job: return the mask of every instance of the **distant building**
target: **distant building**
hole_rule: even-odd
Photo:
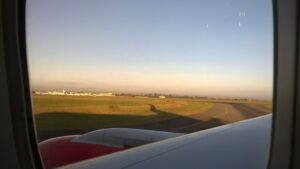
[[[114,94],[110,92],[106,92],[108,93],[100,93],[94,95],[96,96],[114,96]]]
[[[46,94],[53,95],[65,95],[65,90],[61,91],[63,92],[57,91],[50,91],[46,92]]]
[[[94,96],[92,97],[101,96],[116,96],[113,93],[109,92],[99,93],[83,92],[72,92],[64,90],[60,91],[50,91],[44,92],[34,91],[33,94],[37,94],[52,95],[57,95],[74,96]]]
[[[163,95],[157,97],[160,99],[165,99],[167,97],[165,96],[161,96]]]

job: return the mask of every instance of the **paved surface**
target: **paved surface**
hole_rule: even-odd
[[[130,127],[132,128],[147,129],[151,130],[170,131],[176,132],[189,133],[210,128],[219,126],[225,124],[231,123],[267,114],[270,112],[265,108],[254,105],[235,103],[215,103],[213,107],[205,112],[197,113],[187,117],[185,116],[176,116],[172,119],[162,121],[148,124],[133,126]],[[41,141],[49,138],[61,136],[66,135],[80,134],[85,133],[90,131],[87,130],[73,130],[69,131],[48,131],[38,132],[39,141]],[[170,114],[172,113],[159,110],[154,106],[150,106],[152,111],[158,114]]]
[[[269,113],[269,111],[253,105],[248,105],[236,103],[234,104],[220,103],[216,103],[212,108],[207,111],[195,114],[188,117],[179,116],[178,118],[171,119],[163,121],[153,123],[149,124],[134,126],[134,128],[146,129],[155,130],[169,131],[187,133],[193,132],[214,127],[243,120],[264,115]]]

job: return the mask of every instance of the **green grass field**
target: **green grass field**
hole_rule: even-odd
[[[34,95],[33,96],[33,110],[35,117],[36,126],[39,131],[47,131],[78,130],[89,130],[113,127],[123,127],[141,124],[145,124],[178,117],[187,116],[198,113],[204,112],[210,109],[215,104],[211,102],[192,99],[181,99],[169,98],[165,99],[125,97],[120,96],[114,97],[89,97],[67,96]]]

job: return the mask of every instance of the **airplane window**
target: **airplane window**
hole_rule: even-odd
[[[273,70],[273,33],[272,0],[201,0],[91,0],[87,1],[73,0],[46,1],[28,0],[26,7],[26,32],[30,82],[32,93],[33,112],[39,144],[45,167],[52,168],[92,157],[104,155],[161,140],[199,131],[269,114],[272,112]],[[86,143],[91,142],[98,143],[75,149],[81,153],[79,157],[72,153],[81,140]],[[143,136],[155,132],[162,135],[155,140],[149,140]],[[70,157],[58,160],[50,157],[51,152]],[[48,142],[55,143],[59,150],[49,146]],[[111,134],[109,138],[105,137],[104,132]],[[65,146],[71,139],[73,142]],[[116,138],[123,138],[122,142]]]

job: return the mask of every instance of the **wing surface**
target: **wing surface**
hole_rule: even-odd
[[[153,143],[104,156],[87,160],[77,163],[62,167],[60,168],[77,169],[92,169],[96,168],[109,169],[184,169],[188,168],[191,169],[265,169],[267,165],[269,153],[271,129],[271,115],[267,115],[256,118],[218,127],[181,136]]]

